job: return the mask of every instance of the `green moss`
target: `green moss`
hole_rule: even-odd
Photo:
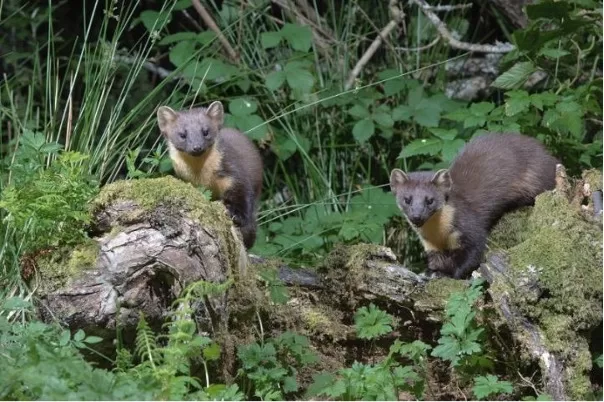
[[[443,319],[444,315],[444,309],[451,294],[458,292],[462,292],[466,290],[468,285],[465,281],[456,280],[451,278],[444,277],[428,281],[418,292],[414,294],[415,308],[419,311],[423,311],[428,312],[433,315],[433,319],[439,321]]]
[[[584,182],[590,185],[592,191],[598,190],[602,190],[603,176],[602,171],[595,169],[591,169],[583,172],[582,174],[582,178]]]
[[[530,212],[510,214],[493,231],[497,243],[506,245],[510,268],[510,283],[522,285],[513,288],[501,280],[492,285],[497,293],[512,293],[510,299],[516,303],[515,307],[539,326],[549,350],[559,355],[567,368],[566,379],[571,399],[581,399],[586,397],[590,387],[588,375],[591,365],[588,342],[583,336],[602,322],[602,311],[603,291],[602,287],[603,243],[602,227],[585,219],[578,209],[572,208],[564,196],[548,191],[537,197],[535,205]]]
[[[49,293],[66,285],[70,278],[77,276],[78,273],[94,267],[99,253],[99,246],[96,241],[89,239],[83,243],[73,248],[63,247],[55,250],[51,253],[39,257],[36,261],[40,275],[37,287],[42,294]]]
[[[507,214],[502,217],[497,225],[493,230],[489,237],[489,246],[494,248],[503,249],[507,249],[526,240],[528,233],[528,229],[526,223],[528,218],[532,212],[532,208],[523,208],[521,209]]]
[[[229,261],[229,266],[233,272],[238,272],[245,268],[246,254],[240,239],[233,229],[233,225],[223,204],[219,201],[212,201],[207,198],[198,190],[190,184],[171,176],[159,177],[161,178],[116,181],[103,187],[100,193],[90,205],[93,212],[104,208],[113,203],[121,201],[131,201],[135,204],[130,212],[121,216],[121,221],[112,223],[115,226],[125,224],[143,219],[148,219],[161,224],[172,215],[164,213],[166,208],[170,210],[176,209],[195,221],[203,222],[203,227],[217,235],[221,244],[221,251]],[[168,227],[174,225],[164,225]]]

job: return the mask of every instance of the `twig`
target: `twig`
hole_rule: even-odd
[[[441,38],[438,35],[432,42],[426,45],[419,47],[412,48],[402,47],[395,47],[396,50],[408,52],[413,52],[426,50],[434,46],[439,42]]]
[[[448,5],[440,5],[432,6],[428,5],[428,9],[431,10],[438,12],[445,11],[451,11],[460,9],[471,8],[473,4],[469,3],[471,4]]]
[[[515,46],[509,43],[501,43],[494,45],[473,44],[460,41],[453,36],[443,21],[431,11],[431,6],[427,4],[425,0],[408,0],[418,6],[419,6],[424,14],[436,28],[440,35],[454,48],[473,52],[492,53],[507,53],[515,49]]]
[[[161,78],[165,78],[172,74],[173,72],[162,67],[158,66],[153,63],[149,61],[145,61],[143,64],[143,68],[157,75]],[[126,64],[132,65],[139,62],[139,60],[133,57],[120,55],[116,55],[113,60],[117,61],[122,62]],[[176,76],[172,79],[179,79],[182,77]]]
[[[232,62],[239,63],[239,55],[234,49],[229,42],[215,22],[212,17],[205,8],[200,2],[199,0],[192,0],[192,4],[208,28],[216,34],[218,39],[227,53]]]
[[[349,90],[361,72],[363,68],[372,57],[384,40],[399,23],[403,19],[404,13],[397,7],[397,0],[390,0],[389,6],[392,16],[392,20],[385,26],[359,60],[354,67],[350,74],[348,79],[345,84],[345,90]]]

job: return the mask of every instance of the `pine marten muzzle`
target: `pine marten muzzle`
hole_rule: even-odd
[[[160,107],[157,112],[158,124],[161,132],[166,139],[175,172],[182,179],[195,185],[201,185],[210,190],[214,198],[222,200],[234,222],[241,230],[244,244],[249,250],[255,242],[257,229],[256,208],[261,194],[263,165],[261,157],[253,142],[239,131],[223,127],[224,113],[222,103],[217,101],[212,103],[206,108],[196,108],[188,110],[176,111],[166,106]]]
[[[520,207],[533,205],[536,195],[555,187],[555,172],[558,161],[548,153],[540,142],[532,138],[517,134],[486,134],[475,138],[465,146],[449,168],[433,172],[417,172],[407,173],[395,168],[390,175],[390,186],[401,211],[418,235],[427,254],[429,270],[459,279],[467,276],[478,267],[482,259],[489,232],[503,214]]]

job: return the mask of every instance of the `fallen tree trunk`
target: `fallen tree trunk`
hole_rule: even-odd
[[[223,346],[222,373],[227,379],[236,373],[235,348],[257,338],[256,324],[267,335],[293,330],[309,337],[314,348],[321,357],[321,368],[330,372],[346,366],[353,356],[366,354],[366,343],[355,336],[354,314],[359,307],[374,303],[398,319],[393,335],[404,341],[420,339],[434,346],[438,337],[445,304],[451,293],[466,290],[468,282],[445,278],[429,279],[400,265],[389,248],[370,245],[338,247],[315,269],[294,269],[274,260],[245,255],[243,246],[221,203],[208,201],[191,186],[171,177],[114,183],[105,187],[93,204],[90,242],[74,249],[44,257],[38,262],[41,279],[39,290],[39,313],[45,321],[56,320],[73,329],[81,328],[104,339],[104,353],[109,354],[118,327],[126,344],[133,339],[141,312],[152,328],[160,329],[174,307],[174,302],[188,285],[200,281],[232,285],[226,293],[200,300],[196,317],[201,331],[211,333]],[[513,343],[499,345],[503,356],[516,349],[526,352],[527,367],[534,361],[540,364],[543,391],[558,399],[577,398],[583,395],[591,364],[585,363],[585,354],[589,352],[588,334],[601,324],[602,290],[597,280],[601,279],[602,228],[587,219],[581,207],[572,206],[570,189],[565,196],[556,191],[539,197],[535,208],[509,215],[491,237],[499,251],[490,254],[476,276],[482,276],[490,282],[485,308],[498,312],[502,320],[492,323],[495,329],[512,333]],[[274,303],[269,295],[271,286],[261,274],[266,271],[274,272],[291,294],[286,304]],[[585,258],[577,261],[568,258],[567,249],[585,243]],[[435,399],[449,399],[463,395],[445,389],[429,396]],[[552,259],[550,247],[556,247],[561,254]],[[573,243],[551,243],[571,236]],[[584,178],[580,185],[599,181]],[[552,325],[550,312],[558,324]],[[562,282],[570,277],[571,283]]]

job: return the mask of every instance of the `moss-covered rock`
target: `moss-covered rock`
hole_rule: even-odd
[[[566,387],[572,399],[586,398],[590,390],[589,373],[591,362],[588,343],[590,331],[602,323],[603,290],[602,286],[603,240],[602,227],[586,218],[577,208],[572,208],[565,196],[554,192],[547,192],[538,196],[534,208],[508,214],[493,231],[489,245],[506,249],[509,261],[508,281],[499,280],[492,284],[493,292],[510,295],[514,308],[539,326],[549,351],[558,354],[567,367],[566,378]]]

